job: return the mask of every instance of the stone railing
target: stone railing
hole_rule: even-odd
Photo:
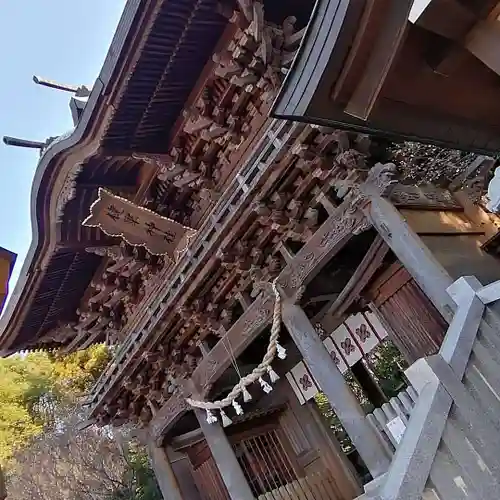
[[[408,500],[433,499],[448,500],[471,499],[500,499],[500,316],[495,312],[500,298],[500,281],[484,287],[473,277],[462,277],[447,289],[457,307],[439,354],[419,360],[407,370],[406,375],[419,395],[407,427],[387,473],[366,485],[364,499],[377,500]]]
[[[384,446],[389,456],[393,456],[402,439],[408,425],[408,423],[418,397],[418,395],[412,387],[408,387],[381,407],[376,409],[366,417],[367,421],[372,425]]]

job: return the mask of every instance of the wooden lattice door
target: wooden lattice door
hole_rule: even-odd
[[[242,432],[233,434],[230,438],[236,456],[255,498],[261,500],[274,499],[287,500],[341,500],[335,481],[327,469],[306,474],[298,463],[297,457],[282,427],[277,422],[264,425],[247,428]],[[193,469],[193,477],[203,500],[229,500],[229,495],[206,442],[200,442],[187,450]]]
[[[299,475],[299,469],[292,455],[291,448],[283,432],[278,426],[258,432],[236,440],[233,446],[239,462],[255,497],[262,495],[268,492],[276,490],[298,479]]]
[[[285,436],[278,426],[267,427],[263,429],[255,429],[240,436],[235,436],[232,440],[235,454],[255,497],[277,489],[298,479],[297,465],[293,463],[291,448]],[[193,477],[202,497],[206,500],[229,500],[229,495],[206,442],[201,442],[191,448],[188,453],[193,467]]]

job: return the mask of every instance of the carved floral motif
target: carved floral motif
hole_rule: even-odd
[[[313,383],[310,376],[308,374],[304,374],[303,376],[298,379],[298,381],[301,387],[304,392],[312,388],[313,387]]]
[[[365,343],[372,335],[371,333],[365,324],[361,324],[357,329],[356,327],[355,333],[356,335],[362,343]]]
[[[58,221],[62,220],[64,214],[64,210],[68,202],[70,201],[75,197],[76,193],[77,178],[83,167],[82,164],[76,164],[68,174],[65,179],[57,200],[56,207],[56,215]]]

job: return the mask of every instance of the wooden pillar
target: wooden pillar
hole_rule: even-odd
[[[380,196],[371,196],[367,215],[381,236],[445,319],[450,322],[456,307],[446,290],[453,282],[452,278],[435,258],[420,238],[409,226],[396,208],[386,199]]]
[[[153,442],[149,442],[148,447],[149,455],[151,459],[154,472],[161,491],[162,495],[165,500],[184,500],[177,480],[165,450],[161,447],[157,447]]]
[[[374,478],[379,476],[388,470],[390,462],[377,436],[368,422],[358,401],[331,357],[307,316],[301,307],[285,301],[282,308],[282,319],[302,355],[312,374],[328,398],[331,405],[361,457]]]
[[[254,496],[246,479],[232,447],[223,429],[218,423],[214,424],[209,424],[206,420],[206,412],[195,408],[194,412],[198,420],[200,427],[229,494],[231,500],[254,500]]]

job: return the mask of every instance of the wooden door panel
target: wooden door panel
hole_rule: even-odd
[[[390,327],[389,336],[402,353],[408,362],[412,363],[422,357],[434,354],[438,351],[443,340],[447,328],[447,324],[440,314],[423,292],[405,268],[398,262],[393,265],[376,280],[369,288],[365,295],[374,305],[385,321]]]
[[[230,500],[228,492],[223,482],[222,478],[213,458],[211,457],[197,468],[193,470],[193,477],[201,495],[204,500]]]

